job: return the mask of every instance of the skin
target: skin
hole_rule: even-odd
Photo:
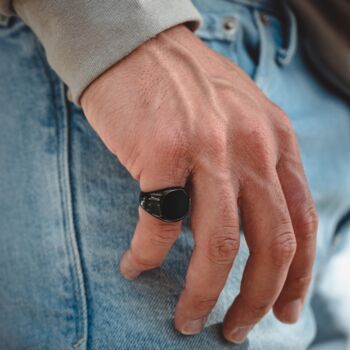
[[[180,25],[164,32],[145,43],[94,81],[83,94],[81,101],[86,116],[105,144],[139,183],[144,192],[172,186],[186,186],[190,193],[192,202],[191,222],[195,245],[187,273],[185,286],[180,296],[175,313],[175,328],[183,334],[195,334],[201,331],[224,286],[239,248],[240,228],[242,228],[251,253],[244,272],[240,292],[227,312],[223,325],[223,335],[229,342],[242,343],[251,329],[272,307],[277,318],[282,322],[293,323],[297,321],[304,302],[311,277],[316,245],[317,215],[304,173],[294,132],[285,113],[265,97],[248,76],[229,60],[210,49],[184,26]],[[181,223],[166,223],[156,219],[140,208],[138,221],[130,248],[121,258],[120,271],[128,279],[134,279],[142,272],[160,266],[180,233]]]

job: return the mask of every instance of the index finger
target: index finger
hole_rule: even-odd
[[[124,277],[131,280],[137,278],[140,273],[160,266],[164,260],[173,244],[177,239],[181,229],[181,225],[182,221],[172,222],[166,222],[154,217],[139,206],[139,219],[131,243],[130,249],[125,252],[121,259],[120,266],[120,270]],[[141,177],[140,186],[142,190],[146,192],[157,189],[177,186],[181,187],[185,186],[185,171],[178,175],[176,179],[171,175],[174,171],[169,167],[167,168],[168,174],[166,173],[164,168],[163,172],[158,171],[155,167],[149,167],[149,170],[144,172]]]
[[[155,218],[141,208],[139,206],[139,218],[130,247],[124,254],[120,263],[120,270],[124,277],[130,280],[137,278],[140,273],[160,266],[164,260],[172,246],[178,237],[181,227],[181,222],[170,223],[161,221]]]

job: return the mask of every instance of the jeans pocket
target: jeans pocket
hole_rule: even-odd
[[[234,61],[236,61],[235,52],[234,48],[236,40],[239,30],[239,24],[237,19],[234,15],[228,14],[224,15],[207,13],[202,13],[203,22],[202,23],[195,33],[198,37],[212,49],[221,54]]]
[[[0,230],[0,349],[45,349],[50,350],[85,349],[87,334],[87,309],[84,277],[72,195],[69,146],[71,142],[71,135],[68,125],[70,115],[65,106],[65,90],[63,84],[49,67],[37,39],[31,30],[18,19],[12,17],[9,22],[9,26],[0,30]]]
[[[212,0],[202,0],[195,3],[203,18],[202,26],[195,32],[208,46],[232,60],[238,65],[261,87],[267,87],[271,81],[271,75],[276,73],[276,69],[290,63],[296,50],[296,21],[288,6],[282,3],[273,8],[266,8],[258,2],[247,4],[234,0],[229,1],[223,0],[216,0],[214,5]]]
[[[226,7],[224,11],[220,11],[219,1],[216,13],[202,13],[203,21],[201,27],[196,31],[196,35],[200,38],[211,48],[225,56],[241,67],[251,78],[255,79],[260,63],[262,54],[266,51],[263,29],[260,25],[258,13],[255,9],[239,4],[232,3],[232,10],[228,12]]]

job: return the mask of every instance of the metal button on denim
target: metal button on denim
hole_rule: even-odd
[[[264,25],[268,25],[270,20],[268,15],[264,13],[261,13],[260,16],[261,20]]]
[[[224,19],[223,25],[223,29],[228,32],[232,33],[236,31],[237,25],[237,21],[235,17],[228,17]]]

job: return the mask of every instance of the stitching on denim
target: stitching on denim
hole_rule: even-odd
[[[39,53],[39,57],[45,70],[51,86],[52,96],[52,100],[54,105],[56,125],[57,141],[58,150],[57,155],[58,174],[61,204],[63,214],[66,237],[65,241],[67,251],[73,259],[74,266],[69,265],[71,271],[72,281],[79,317],[78,321],[75,322],[75,336],[79,339],[75,339],[71,349],[75,350],[85,343],[86,349],[87,331],[87,303],[82,266],[77,241],[76,226],[74,220],[73,206],[71,192],[71,185],[69,167],[69,149],[68,145],[69,139],[68,123],[69,115],[67,109],[67,102],[65,96],[65,88],[61,81],[57,82],[44,58],[45,54],[42,46],[38,43],[37,45]],[[57,103],[60,99],[60,104]],[[65,130],[62,133],[61,129]]]
[[[65,212],[67,216],[68,231],[70,242],[71,253],[73,257],[75,272],[78,282],[78,284],[74,286],[76,290],[75,292],[79,307],[79,322],[77,322],[77,335],[81,335],[79,339],[75,341],[73,348],[76,349],[82,345],[87,339],[87,305],[86,296],[82,266],[82,263],[78,246],[76,226],[74,218],[74,213],[72,199],[71,179],[70,175],[69,166],[70,159],[69,154],[69,144],[70,138],[68,124],[69,114],[67,108],[67,103],[64,86],[62,82],[59,83],[62,114],[64,121],[61,126],[64,130],[61,141],[62,142],[61,169],[64,171],[60,174],[63,187],[62,192],[65,192]]]
[[[253,16],[256,27],[259,34],[259,59],[257,65],[255,74],[253,78],[261,90],[262,88],[263,92],[267,86],[265,85],[266,81],[265,76],[268,76],[268,72],[269,62],[267,61],[268,45],[268,40],[265,29],[260,17],[260,11],[257,9],[253,9]]]
[[[297,22],[296,18],[294,14],[288,5],[285,1],[282,1],[286,15],[287,21],[286,25],[288,26],[287,33],[287,47],[281,47],[277,50],[276,55],[276,60],[279,65],[284,66],[289,65],[292,60],[296,52],[298,43],[297,26]]]

